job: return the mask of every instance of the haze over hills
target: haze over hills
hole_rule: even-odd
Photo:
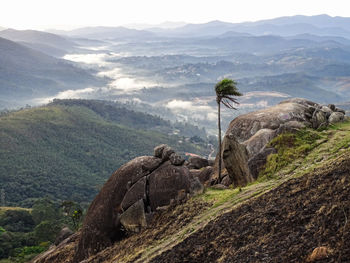
[[[80,91],[68,93],[75,98],[84,98],[114,100],[133,103],[138,109],[148,111],[171,120],[186,120],[197,125],[203,125],[211,134],[215,134],[216,125],[215,118],[216,105],[212,86],[225,76],[237,80],[239,89],[248,96],[241,97],[240,113],[272,105],[285,98],[297,96],[325,103],[335,103],[350,100],[350,41],[348,35],[349,18],[332,17],[325,15],[318,16],[299,16],[285,17],[255,22],[233,23],[214,21],[202,24],[189,24],[173,28],[149,28],[138,30],[122,27],[89,27],[68,31],[55,31],[55,33],[62,34],[67,41],[79,44],[79,50],[66,54],[64,58],[75,62],[81,67],[94,72],[92,78],[103,78],[103,84],[89,83],[89,78],[76,77],[79,88],[68,87]],[[64,88],[54,91],[48,82],[46,89],[53,91],[48,97],[45,93],[40,97],[54,98],[64,98],[61,92]],[[234,112],[224,112],[224,124],[229,122]],[[39,90],[36,94],[41,95],[42,89],[28,85],[28,89]],[[33,99],[29,104],[37,104]],[[43,41],[32,40],[37,43]]]
[[[124,27],[87,27],[85,28],[81,28],[70,31],[66,31],[62,34],[72,37],[88,38],[97,39],[116,39],[123,40],[124,38],[129,39],[138,38],[150,38],[156,36],[152,33],[144,30],[131,29]]]
[[[41,97],[52,96],[62,91],[69,90],[74,90],[103,84],[103,81],[94,76],[89,72],[83,69],[74,66],[71,62],[49,56],[45,54],[0,37],[0,85],[1,99],[11,106],[11,101],[19,104],[20,101],[27,102],[33,99],[38,99]]]
[[[299,16],[284,17],[254,22],[232,23],[217,21],[213,21],[203,24],[188,24],[182,27],[174,29],[164,33],[168,36],[197,36],[195,37],[204,36],[216,36],[224,33],[228,31],[232,31],[257,35],[265,35],[269,34],[285,36],[308,33],[322,35],[330,35],[348,37],[350,36],[350,32],[348,30],[350,23],[350,19],[341,17],[331,17],[327,15],[309,16],[305,16],[297,15]]]
[[[304,261],[315,246],[326,244],[331,259],[336,262],[348,256],[348,209],[344,208],[344,199],[348,201],[349,167],[350,124],[345,116],[350,110],[350,19],[322,15],[285,17],[255,22],[233,23],[214,21],[202,24],[167,23],[152,27],[145,25],[138,28],[96,26],[66,31],[0,30],[0,205],[31,207],[36,199],[47,197],[57,202],[72,200],[86,207],[112,172],[136,156],[155,155],[136,160],[133,165],[123,166],[124,175],[114,174],[106,191],[88,214],[91,225],[85,224],[79,248],[88,262],[148,262],[191,261],[210,262],[235,259],[236,253],[242,252],[238,261]],[[233,78],[243,96],[239,97],[236,112],[222,107],[221,115],[222,131],[238,115],[268,107],[293,97],[303,97],[308,100],[294,99],[262,112],[248,114],[238,127],[236,134],[229,130],[224,137],[224,163],[223,178],[216,178],[216,167],[207,167],[214,163],[199,159],[204,165],[193,169],[195,163],[186,162],[165,145],[154,151],[155,146],[166,143],[182,155],[187,152],[213,158],[215,154],[218,116],[214,85],[224,78]],[[11,233],[0,217],[0,259],[5,243],[9,258],[21,263],[48,247],[48,239],[34,241],[30,233]],[[75,245],[79,234],[74,234],[62,246],[52,247],[38,262],[80,261]],[[140,216],[131,216],[131,220],[141,220],[136,226],[147,224],[153,213],[156,224],[136,234],[129,235],[135,226],[133,222],[128,226],[123,220],[135,206]],[[158,192],[156,199],[169,198],[169,207],[150,206],[150,196]],[[207,186],[219,183],[218,189],[209,187],[203,193],[186,203],[188,196],[204,190],[200,182]],[[189,189],[176,189],[180,184],[171,182],[181,177],[182,171]],[[52,228],[46,222],[31,230],[38,234]],[[235,173],[246,175],[248,186],[238,183]],[[86,257],[103,247],[108,248],[92,258]],[[283,132],[304,127],[296,134]],[[256,250],[256,239],[264,251]],[[311,126],[323,130],[310,130],[304,126]],[[232,184],[232,188],[224,190],[224,185]],[[239,222],[235,228],[230,227],[235,220]]]
[[[77,52],[77,44],[72,41],[57,35],[49,33],[33,30],[21,30],[7,29],[0,32],[0,37],[8,39],[12,41],[21,43],[22,44],[48,54],[58,56],[62,56],[68,53]]]

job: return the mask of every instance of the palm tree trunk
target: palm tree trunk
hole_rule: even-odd
[[[221,121],[220,108],[221,104],[220,101],[217,101],[218,105],[218,139],[219,149],[218,153],[219,155],[218,172],[218,178],[219,184],[221,181],[221,175],[222,157],[222,153],[221,136]]]

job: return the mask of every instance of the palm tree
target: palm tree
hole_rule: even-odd
[[[232,105],[237,104],[239,104],[235,97],[236,96],[242,96],[242,95],[238,90],[236,86],[237,84],[238,83],[233,80],[225,78],[219,82],[215,85],[216,96],[216,100],[218,105],[218,126],[219,154],[218,178],[219,182],[221,181],[221,170],[222,156],[221,133],[221,108],[220,110],[221,103],[225,106],[230,109],[236,110],[236,108]]]

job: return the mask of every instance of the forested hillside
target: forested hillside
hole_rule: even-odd
[[[95,195],[100,187],[113,171],[129,160],[137,156],[151,154],[155,146],[164,143],[170,145],[180,152],[207,153],[203,146],[189,143],[184,138],[159,132],[165,129],[169,123],[157,117],[128,110],[105,105],[101,102],[75,101],[57,101],[45,107],[31,108],[4,114],[0,118],[0,175],[1,187],[5,191],[5,205],[17,205],[27,207],[31,206],[35,198],[47,196],[55,200],[73,200],[79,202],[89,202]]]

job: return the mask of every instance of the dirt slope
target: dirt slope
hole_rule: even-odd
[[[314,149],[304,157],[296,159],[272,177],[263,179],[241,189],[214,190],[209,188],[204,193],[176,207],[170,207],[166,210],[155,215],[154,224],[139,233],[128,237],[84,261],[84,263],[119,262],[139,263],[150,262],[304,262],[317,246],[327,247],[328,257],[316,262],[350,262],[350,122],[322,132],[322,139]],[[54,248],[36,259],[35,263],[54,263],[71,262],[77,242],[73,238],[71,243]]]
[[[151,262],[304,262],[315,247],[324,246],[328,248],[328,258],[320,262],[350,262],[350,156],[344,155],[327,168],[323,167],[317,171],[299,178],[289,180],[277,188],[229,212],[222,215],[202,229],[193,234],[185,240],[171,249],[154,258]]]

